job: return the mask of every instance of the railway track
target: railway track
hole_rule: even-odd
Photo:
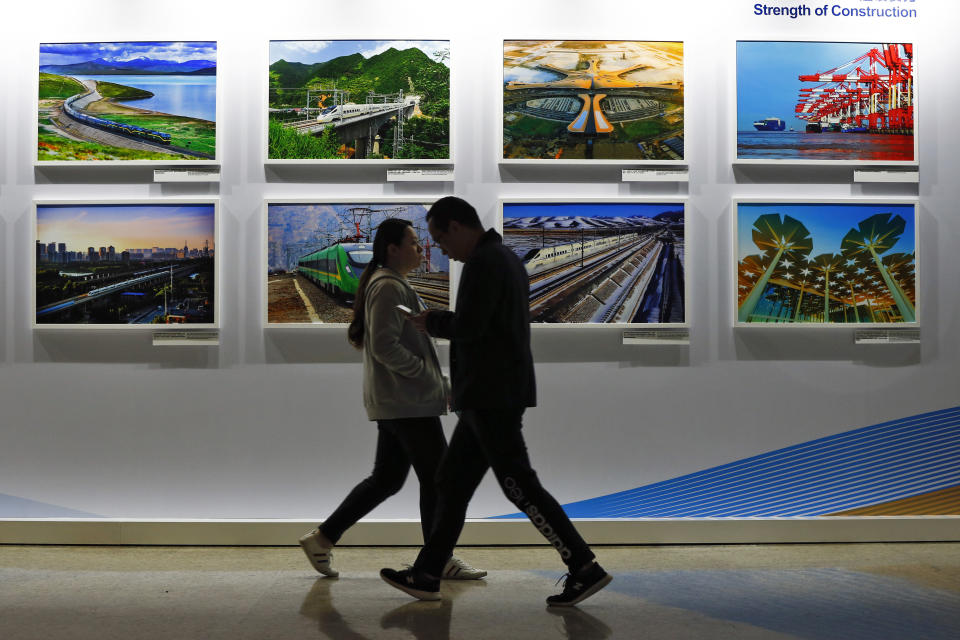
[[[146,139],[113,131],[108,131],[95,127],[76,119],[65,108],[61,107],[51,113],[51,121],[58,130],[64,133],[66,137],[108,146],[145,151],[153,151],[175,155],[179,155],[202,159],[214,159],[212,155],[194,151],[174,145],[159,144]],[[96,90],[96,85],[94,81],[84,81],[89,91],[74,102],[74,108],[81,112],[92,103],[104,99]]]
[[[603,322],[633,322],[646,297],[646,290],[653,276],[655,275],[660,256],[664,249],[664,245],[658,240],[653,240],[650,244],[654,244],[647,253],[648,259],[643,267],[635,271],[620,287],[616,296],[606,307],[599,319]]]
[[[653,240],[641,239],[622,247],[598,253],[586,260],[582,269],[571,269],[570,263],[539,274],[531,279],[530,309],[532,315],[536,315],[552,303],[568,297],[571,289],[575,289],[618,269],[622,263],[630,259],[634,254]]]
[[[443,305],[449,305],[449,286],[448,281],[439,281],[435,279],[426,278],[408,277],[408,281],[412,287],[425,301],[432,302]]]

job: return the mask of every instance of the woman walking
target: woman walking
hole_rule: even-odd
[[[363,351],[363,400],[369,419],[378,423],[378,439],[373,472],[353,489],[324,523],[300,538],[300,544],[314,568],[326,576],[336,577],[339,573],[332,566],[332,549],[346,530],[384,501],[401,489],[412,465],[420,484],[420,510],[423,535],[426,542],[434,520],[437,494],[434,477],[447,446],[439,415],[446,413],[448,391],[433,341],[409,323],[399,304],[416,314],[424,310],[424,305],[404,276],[421,264],[422,248],[410,220],[386,219],[378,226],[373,245],[373,256],[360,278],[354,305],[354,317],[348,329],[348,340]],[[451,555],[444,568],[443,579],[478,579],[487,575]]]

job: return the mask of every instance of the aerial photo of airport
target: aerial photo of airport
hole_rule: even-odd
[[[684,160],[684,67],[682,42],[604,41],[534,41],[506,40],[503,46],[503,160],[607,160],[672,162]]]
[[[423,249],[421,265],[405,277],[428,308],[446,309],[449,301],[449,259],[432,242],[425,219],[429,203],[380,202],[374,203],[360,201],[355,203],[302,203],[270,202],[267,207],[267,324],[296,324],[349,323],[352,318],[352,307],[360,275],[373,257],[372,249],[377,227],[386,218],[399,218],[411,221]]]
[[[913,204],[889,203],[740,203],[737,207],[737,323],[826,324],[861,323],[916,323],[916,281],[915,208]]]
[[[520,257],[530,278],[530,308],[532,321],[543,323],[602,323],[653,324],[685,322],[685,217],[683,203],[646,203],[570,202],[518,203],[504,202],[503,207],[503,242]]]
[[[270,41],[267,160],[408,160],[437,161],[450,159],[450,41],[305,40]]]
[[[36,211],[35,282],[35,315],[37,324],[78,325],[145,325],[194,323],[215,324],[215,235],[216,213],[214,204],[37,204]]]
[[[216,42],[98,42],[94,43],[46,43],[40,45],[37,161],[43,163],[149,161],[161,162],[180,161],[202,162],[216,160]]]
[[[776,161],[913,162],[916,158],[914,129],[916,89],[913,44],[820,42],[737,41],[737,160],[755,162]]]

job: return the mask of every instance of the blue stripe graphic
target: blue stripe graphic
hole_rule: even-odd
[[[578,518],[791,517],[819,516],[905,498],[937,490],[960,485],[960,406],[922,414],[829,436],[638,488],[563,505],[569,516]],[[501,518],[522,518],[522,513],[495,516]]]

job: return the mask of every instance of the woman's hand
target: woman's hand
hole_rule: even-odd
[[[428,315],[432,312],[427,310],[415,315],[408,316],[408,320],[412,323],[415,328],[422,333],[427,334],[426,324]]]

